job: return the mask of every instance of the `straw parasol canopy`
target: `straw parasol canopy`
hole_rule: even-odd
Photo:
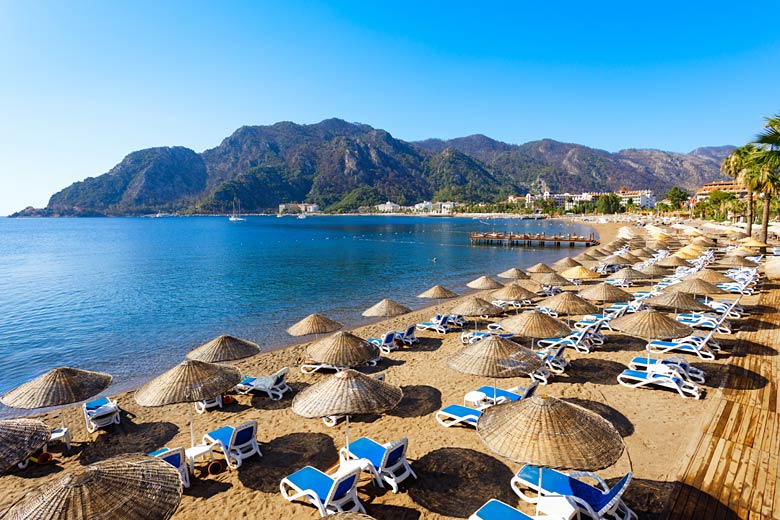
[[[411,309],[390,299],[385,298],[362,313],[362,316],[367,317],[390,317],[405,314],[411,312]]]
[[[505,286],[505,287],[496,291],[491,294],[496,299],[511,301],[517,301],[535,298],[537,295],[534,293],[517,284],[513,283]]]
[[[734,280],[728,277],[723,274],[713,270],[709,269],[704,269],[686,276],[684,279],[699,279],[708,282],[712,284],[721,283],[732,283]]]
[[[48,443],[52,431],[43,421],[30,419],[9,419],[0,421],[0,473],[25,460],[39,449]]]
[[[135,392],[135,399],[141,406],[155,407],[179,403],[189,403],[213,398],[228,391],[241,381],[241,375],[238,369],[231,366],[194,360],[186,360],[150,381]]]
[[[624,257],[620,255],[619,255],[601,259],[601,263],[605,265],[610,265],[627,266],[635,264],[636,262]]]
[[[499,277],[507,279],[512,279],[517,280],[524,279],[528,279],[528,275],[520,269],[515,267],[503,272],[498,274]]]
[[[320,334],[334,332],[341,328],[343,325],[320,314],[314,313],[306,317],[287,329],[287,333],[293,336],[301,336],[313,334]]]
[[[563,322],[539,311],[534,310],[529,312],[524,312],[505,319],[500,322],[502,329],[515,334],[525,337],[534,338],[563,337],[571,334],[571,329]]]
[[[649,278],[647,275],[639,271],[629,267],[626,267],[610,275],[605,279],[610,280],[641,280]]]
[[[580,262],[587,261],[595,261],[598,259],[586,252],[584,252],[572,257],[576,260]]]
[[[557,261],[552,264],[551,267],[558,272],[566,270],[575,267],[583,265],[576,260],[570,257],[565,257]]]
[[[553,397],[533,396],[522,400],[491,407],[483,412],[478,422],[477,431],[481,441],[494,452],[516,462],[565,469],[578,469],[597,470],[610,466],[618,460],[624,449],[622,438],[616,428],[604,418],[579,406],[571,404]]]
[[[643,259],[632,254],[628,252],[620,255],[621,258],[631,261],[633,265],[634,264],[641,262],[642,262]]]
[[[532,279],[543,285],[548,286],[559,286],[571,284],[569,283],[571,282],[557,273],[532,273]]]
[[[639,270],[643,273],[651,277],[658,276],[664,276],[670,273],[670,269],[660,266],[656,263]]]
[[[581,298],[592,301],[603,302],[613,302],[628,301],[634,298],[632,294],[606,282],[604,282],[590,286],[582,290],[578,293]]]
[[[549,266],[543,263],[538,263],[526,269],[526,273],[551,273],[556,271]]]
[[[727,292],[712,284],[703,280],[695,278],[683,280],[682,282],[667,286],[664,292],[682,292],[696,295],[717,294],[726,294]]]
[[[655,310],[646,310],[628,314],[610,321],[610,326],[627,334],[647,339],[658,339],[665,340],[674,339],[687,336],[693,333],[692,328],[673,319]]]
[[[295,413],[306,418],[319,418],[334,415],[347,415],[379,413],[395,407],[401,400],[403,393],[400,387],[384,382],[351,369],[346,369],[327,377],[321,381],[312,385],[298,393],[293,400],[292,408]]]
[[[465,374],[488,377],[501,378],[514,377],[530,373],[544,365],[544,359],[531,350],[521,346],[511,340],[492,335],[476,343],[468,345],[451,358],[448,364],[451,368]]]
[[[182,492],[182,481],[177,469],[164,460],[144,455],[135,454],[116,457],[83,467],[51,480],[27,496],[9,510],[4,518],[10,520],[30,519],[45,520],[75,519],[84,520],[163,520],[171,517],[180,503]]]
[[[727,252],[725,256],[735,256],[740,257],[755,256],[756,252],[748,248],[739,247],[741,248],[731,250]]]
[[[658,307],[674,309],[675,313],[681,310],[688,311],[712,311],[712,308],[700,302],[693,296],[684,292],[666,292],[662,294],[645,300],[645,303],[653,307]]]
[[[729,255],[718,261],[715,265],[715,267],[755,267],[759,264],[738,256],[733,256]]]
[[[540,293],[544,288],[540,283],[530,278],[526,280],[518,280],[515,284],[534,293]]]
[[[360,365],[376,358],[380,354],[377,346],[346,331],[340,331],[311,344],[307,349],[307,356],[313,361],[339,367],[351,367]]]
[[[578,315],[591,314],[598,311],[597,307],[580,297],[570,292],[562,292],[558,294],[547,298],[538,303],[539,306],[555,312],[559,314],[570,315]]]
[[[702,255],[700,253],[689,250],[679,250],[672,256],[675,256],[685,260],[693,260],[697,258]]]
[[[729,237],[733,240],[738,240],[750,237],[744,232],[732,229],[732,230],[728,231],[727,233]]]
[[[563,277],[569,280],[578,280],[595,279],[600,277],[600,275],[594,271],[582,265],[580,265],[565,270],[559,273]]]
[[[690,264],[684,259],[674,255],[671,255],[658,261],[655,265],[662,267],[672,267],[689,266]]]
[[[469,288],[480,290],[484,290],[497,289],[503,287],[503,284],[487,276],[482,276],[466,284]]]
[[[504,309],[481,298],[477,297],[470,297],[457,305],[450,310],[450,313],[454,314],[458,314],[466,316],[496,316],[504,313]]]
[[[416,296],[419,298],[434,299],[439,300],[453,298],[458,296],[458,294],[452,291],[451,291],[440,285],[436,285]]]
[[[106,373],[96,372],[66,367],[57,367],[34,379],[21,385],[10,391],[0,398],[0,402],[10,407],[26,409],[33,409],[57,406],[83,401],[105,390],[112,381],[112,376]]]
[[[194,349],[187,354],[188,358],[210,363],[214,363],[238,360],[258,354],[261,351],[258,345],[250,341],[224,334]]]
[[[740,240],[741,244],[744,246],[753,248],[754,247],[769,247],[769,244],[762,241],[758,240],[751,236],[752,237],[747,237]]]
[[[690,243],[700,246],[706,247],[708,248],[717,247],[717,243],[710,238],[701,236],[703,237],[697,237]]]

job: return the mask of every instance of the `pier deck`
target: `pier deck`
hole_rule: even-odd
[[[767,520],[780,518],[780,415],[778,411],[777,378],[780,370],[777,347],[780,330],[780,288],[773,286],[771,291],[763,294],[760,301],[764,313],[754,315],[743,327],[747,331],[739,333],[736,343],[730,349],[729,365],[722,388],[718,390],[711,389],[708,397],[718,401],[715,411],[707,422],[699,440],[680,475],[664,518],[669,519],[754,519]]]
[[[592,246],[600,244],[593,233],[587,236],[583,236],[574,234],[557,234],[551,235],[544,233],[534,234],[530,233],[476,232],[470,232],[469,237],[471,244],[509,246],[556,246],[554,247],[567,246],[571,247],[578,246]]]

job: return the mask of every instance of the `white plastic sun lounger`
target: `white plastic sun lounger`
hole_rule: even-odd
[[[476,428],[477,422],[482,412],[479,410],[455,404],[446,407],[436,412],[435,418],[442,426],[449,427],[459,425],[468,426]]]
[[[617,376],[618,384],[631,388],[636,388],[650,386],[659,386],[677,391],[683,398],[693,397],[697,400],[701,398],[703,391],[698,385],[686,380],[676,372],[665,373],[657,372],[644,372],[635,370],[627,369]]]

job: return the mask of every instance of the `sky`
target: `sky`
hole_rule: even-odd
[[[29,206],[44,207],[50,195],[76,181],[105,173],[131,151],[156,146],[186,146],[199,152],[216,146],[240,126],[290,121],[307,124],[334,117],[382,128],[401,139],[450,138],[480,133],[512,144],[548,138],[614,151],[626,148],[653,148],[686,153],[699,146],[748,143],[762,128],[763,118],[780,112],[780,34],[769,21],[779,13],[780,0],[733,2],[708,1],[600,2],[451,1],[250,1],[242,2],[75,0],[71,2],[0,0],[0,216]]]

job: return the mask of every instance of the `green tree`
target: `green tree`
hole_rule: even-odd
[[[676,186],[675,186],[668,190],[665,194],[665,198],[671,202],[674,207],[679,208],[688,200],[690,196],[688,192]]]
[[[734,179],[736,183],[741,184],[747,188],[747,233],[752,235],[752,227],[754,220],[754,193],[755,177],[758,172],[758,167],[756,161],[756,154],[758,150],[753,144],[748,144],[735,150],[725,158],[721,166],[721,172]]]
[[[596,202],[596,210],[598,213],[609,214],[620,213],[622,209],[619,197],[615,193],[608,194],[599,196]]]
[[[772,198],[780,194],[780,114],[773,117],[766,118],[765,130],[757,136],[755,143],[759,149],[756,153],[751,156],[758,169],[755,179],[755,186],[764,196],[764,202],[762,212],[762,223],[760,239],[766,241],[768,233],[768,225]]]

